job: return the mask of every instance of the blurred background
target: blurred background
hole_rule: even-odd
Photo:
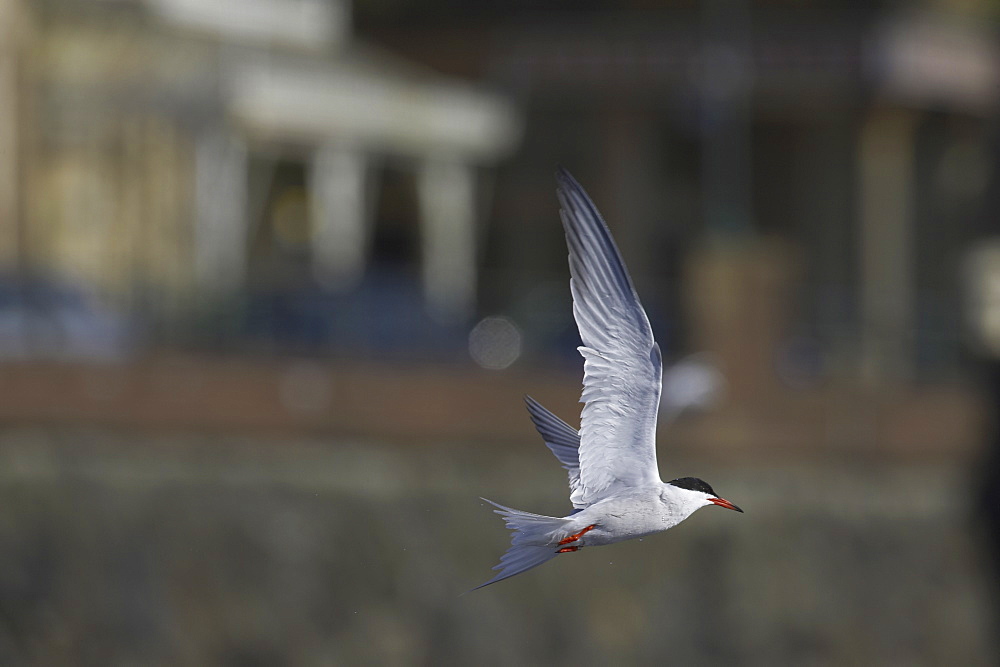
[[[1000,437],[993,412],[1000,399],[1000,6],[987,0],[836,2],[829,0],[515,0],[507,3],[395,0],[0,0],[0,662],[13,665],[626,664],[996,664],[1000,613]],[[489,578],[509,536],[479,496],[547,515],[569,511],[564,473],[533,431],[520,399],[527,392],[576,425],[581,374],[552,172],[561,163],[589,189],[617,238],[669,364],[659,442],[663,477],[699,476],[746,510],[745,516],[706,510],[668,534],[582,553],[465,597],[458,594]]]

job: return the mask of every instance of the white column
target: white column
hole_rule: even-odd
[[[417,181],[421,218],[422,259],[422,273],[425,295],[433,315],[443,320],[461,320],[471,315],[475,304],[476,284],[475,176],[471,167],[456,159],[428,159],[420,168]]]
[[[910,374],[912,362],[914,302],[912,203],[914,192],[914,132],[917,119],[913,111],[881,109],[872,112],[862,130],[860,140],[860,227],[862,278],[861,290],[862,314],[862,374],[871,381],[904,377]]]
[[[248,164],[246,148],[242,141],[222,132],[210,132],[200,137],[196,146],[195,185],[196,226],[194,255],[197,283],[205,295],[219,296],[232,292],[243,286],[246,276],[248,244],[247,197]]]
[[[370,213],[366,187],[367,173],[365,156],[359,151],[348,148],[329,145],[318,149],[312,161],[309,177],[310,185],[312,270],[318,281],[325,286],[337,289],[348,289],[357,284],[363,274],[368,254],[370,234]]]

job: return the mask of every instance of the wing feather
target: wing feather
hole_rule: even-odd
[[[579,455],[580,436],[577,431],[552,413],[530,396],[524,396],[525,402],[531,419],[545,443],[559,461],[568,474],[571,497],[580,486]],[[578,510],[584,506],[577,506]]]
[[[557,176],[561,216],[567,240],[574,314],[583,344],[579,349],[584,359],[584,371],[579,456],[580,485],[570,495],[576,507],[587,506],[620,488],[651,484],[659,481],[655,449],[655,433],[661,386],[662,362],[648,319],[608,228],[586,192],[567,171],[560,169]]]

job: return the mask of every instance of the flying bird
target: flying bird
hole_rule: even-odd
[[[568,473],[573,512],[564,517],[549,517],[509,508],[489,500],[512,531],[511,545],[494,569],[499,573],[473,591],[529,570],[560,555],[649,535],[672,528],[702,507],[713,505],[741,512],[739,507],[717,495],[709,484],[695,477],[685,477],[662,483],[657,466],[655,436],[662,381],[662,358],[645,312],[609,230],[589,196],[567,170],[560,168],[556,174],[561,217],[568,245],[574,315],[583,345],[578,348],[584,359],[581,425],[579,432],[530,397],[524,397],[530,416],[543,440]]]

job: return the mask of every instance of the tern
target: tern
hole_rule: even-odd
[[[656,458],[655,435],[662,383],[662,358],[645,312],[608,227],[587,193],[567,170],[560,168],[556,174],[561,217],[569,251],[570,284],[574,316],[583,345],[578,348],[584,359],[581,424],[579,432],[527,395],[525,400],[530,417],[544,441],[568,473],[573,512],[565,517],[544,516],[509,508],[484,498],[504,519],[512,534],[511,545],[494,569],[498,574],[472,591],[499,582],[540,565],[560,555],[649,535],[674,527],[702,507],[713,505],[743,513],[735,504],[718,496],[709,484],[695,477],[683,477],[664,483],[660,477]]]

